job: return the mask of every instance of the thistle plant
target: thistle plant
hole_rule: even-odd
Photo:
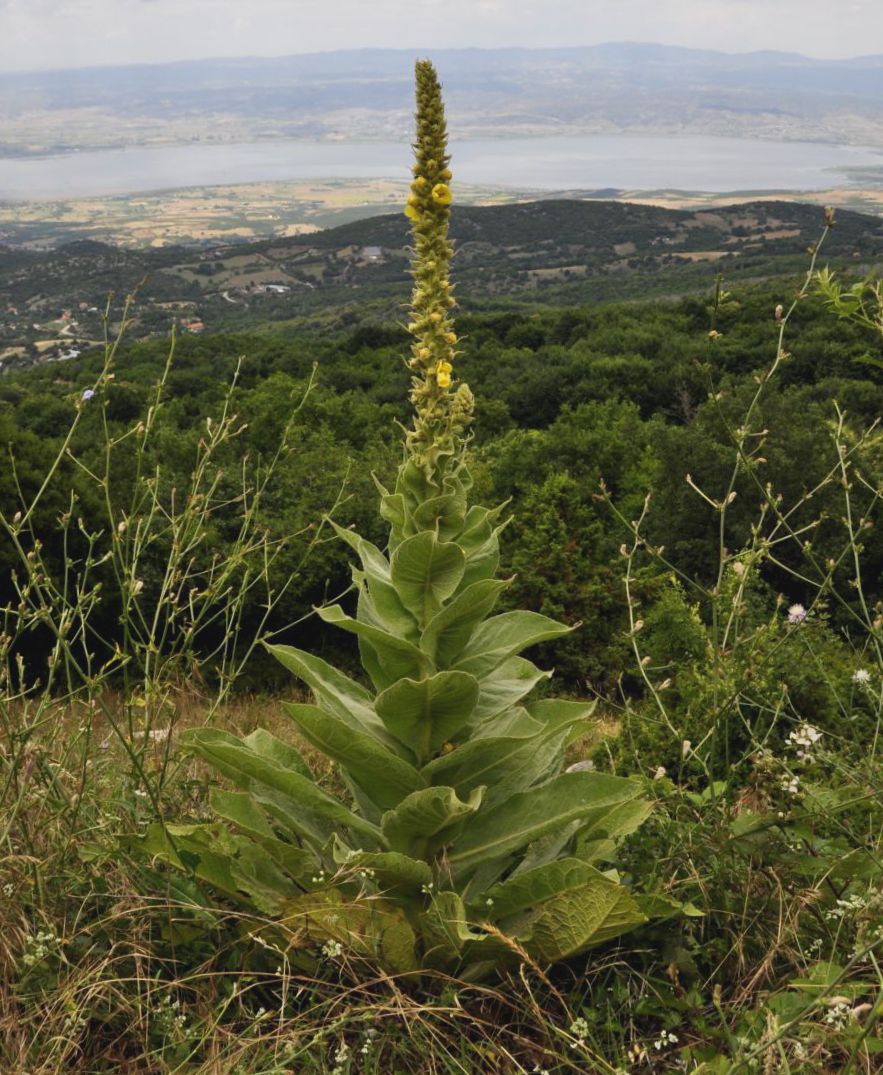
[[[468,504],[471,482],[466,455],[473,400],[467,385],[457,382],[448,225],[452,194],[441,91],[431,63],[417,64],[417,136],[413,184],[405,211],[412,223],[415,248],[410,322],[413,419],[393,490],[380,486],[380,513],[391,529],[385,551],[350,530],[334,527],[359,558],[353,570],[354,612],[337,605],[317,609],[320,618],[356,636],[366,680],[359,682],[306,651],[278,644],[270,651],[312,691],[313,703],[285,705],[285,711],[306,741],[336,762],[349,794],[347,802],[319,786],[297,748],[260,730],[242,740],[220,729],[192,732],[189,746],[241,789],[211,794],[218,824],[156,828],[148,839],[151,850],[288,927],[288,945],[342,948],[396,971],[432,966],[477,977],[525,956],[547,963],[587,949],[645,921],[635,897],[595,864],[609,860],[617,838],[638,826],[648,811],[635,782],[600,773],[564,770],[565,748],[586,731],[593,704],[529,696],[550,675],[520,655],[527,647],[565,635],[571,628],[530,611],[493,612],[510,580],[498,578],[501,510]]]

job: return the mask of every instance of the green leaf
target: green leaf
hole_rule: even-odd
[[[453,737],[469,722],[477,700],[479,689],[477,680],[467,673],[446,671],[422,680],[403,678],[378,695],[375,701],[376,711],[390,733],[403,743],[409,745],[419,759],[425,759]]]
[[[559,829],[574,820],[595,821],[614,806],[638,797],[640,790],[635,783],[625,779],[598,773],[564,773],[544,786],[514,795],[504,802],[478,814],[448,853],[448,862],[455,876],[462,876],[484,861],[510,854],[547,833]]]
[[[563,959],[617,936],[644,923],[647,919],[626,889],[587,864],[575,859],[563,859],[537,868],[488,890],[494,917],[504,932],[512,932],[538,959],[548,962]]]
[[[603,839],[617,840],[637,830],[654,809],[649,801],[641,799],[634,799],[613,808],[590,824],[581,826],[580,836],[577,842],[577,854],[583,857],[583,848],[588,842]]]
[[[403,677],[421,678],[424,673],[431,671],[429,659],[413,644],[373,625],[363,623],[345,614],[339,605],[317,609],[319,616],[326,622],[340,627],[356,635],[370,646],[371,650],[376,654],[379,670],[368,668],[377,689],[381,690]]]
[[[283,710],[296,723],[307,740],[318,749],[341,764],[376,806],[384,810],[393,808],[407,795],[426,786],[426,781],[411,764],[391,752],[369,735],[356,730],[314,705],[282,703]]]
[[[512,656],[532,645],[570,633],[573,629],[538,613],[526,611],[513,611],[500,614],[479,625],[455,665],[457,669],[469,672],[482,678]]]
[[[477,722],[481,723],[509,709],[524,698],[543,680],[550,678],[551,673],[541,670],[532,662],[520,657],[511,657],[486,676],[480,680],[480,693],[474,717]]]
[[[496,604],[500,594],[510,583],[505,580],[488,579],[474,583],[460,592],[429,621],[421,637],[420,647],[431,656],[439,667],[449,667],[460,654],[478,623],[488,615]]]
[[[290,646],[267,645],[269,652],[299,678],[309,685],[320,707],[345,721],[353,727],[368,731],[389,744],[389,738],[373,709],[371,694],[362,686],[320,658]]]
[[[423,887],[431,884],[433,880],[432,870],[427,863],[397,852],[368,852],[361,850],[347,850],[338,843],[334,850],[335,861],[341,865],[359,870],[372,870],[373,879],[381,891],[412,897],[419,895]]]
[[[298,890],[293,882],[283,874],[272,860],[247,837],[233,835],[216,825],[155,825],[151,825],[140,844],[141,849],[160,861],[189,872],[237,902],[246,901],[262,913],[273,915],[280,913],[286,899]]]
[[[259,728],[241,740],[243,746],[260,756],[311,779],[312,773],[299,751],[294,746],[279,739],[264,729]]]
[[[392,849],[422,857],[432,838],[476,812],[480,805],[484,788],[478,788],[463,802],[451,787],[434,787],[413,793],[404,800],[393,810],[386,813],[382,820],[382,831]]]
[[[200,729],[185,733],[182,741],[242,787],[253,792],[262,786],[284,796],[295,803],[337,824],[346,826],[377,839],[383,839],[378,829],[345,807],[338,799],[318,787],[313,780],[249,749],[244,743],[228,733],[213,729]]]
[[[465,558],[460,546],[452,542],[440,542],[433,531],[424,531],[402,542],[394,552],[391,561],[391,575],[392,583],[404,604],[417,618],[418,623],[425,625],[437,612],[445,601],[453,595],[462,578],[465,566]]]
[[[555,712],[549,710],[550,716],[545,724],[537,723],[537,732],[529,737],[486,737],[472,740],[457,747],[449,754],[434,760],[423,768],[422,773],[428,780],[454,786],[462,797],[478,785],[486,785],[485,809],[555,773],[561,764],[563,744],[570,735],[573,727],[582,723],[586,707],[576,703],[573,708],[568,707]]]
[[[210,806],[218,816],[233,823],[263,847],[292,878],[298,879],[316,867],[316,859],[312,852],[279,839],[268,822],[263,812],[247,792],[232,792],[212,787],[209,797]]]
[[[332,521],[332,525],[338,536],[352,547],[359,557],[363,568],[363,572],[356,572],[356,581],[364,580],[367,584],[373,606],[384,627],[391,632],[408,635],[416,632],[416,622],[413,616],[403,604],[391,580],[389,561],[376,546],[353,531],[340,526]]]
[[[283,922],[292,937],[299,937],[317,945],[329,940],[337,941],[350,953],[374,960],[394,974],[416,969],[415,936],[402,911],[387,901],[378,898],[362,899],[348,899],[337,889],[328,889],[301,895],[287,902]]]

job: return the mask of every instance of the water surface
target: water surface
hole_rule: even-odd
[[[530,190],[654,189],[669,188],[714,192],[782,190],[818,190],[848,183],[851,168],[883,165],[883,152],[871,147],[704,137],[662,137],[619,135],[591,135],[453,142],[452,149],[456,178],[466,183]],[[220,146],[197,144],[82,152],[38,158],[0,158],[0,200],[36,200],[112,195],[185,187],[282,180],[407,178],[411,155],[410,146],[396,142],[330,142],[278,141]]]

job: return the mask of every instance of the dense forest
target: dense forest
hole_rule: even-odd
[[[618,549],[625,535],[608,501],[599,497],[601,480],[620,513],[631,519],[648,491],[654,492],[647,523],[653,541],[666,547],[673,565],[708,580],[716,569],[715,513],[705,508],[684,480],[688,474],[712,495],[727,483],[731,429],[750,400],[756,376],[775,356],[774,299],[789,297],[784,279],[776,288],[739,289],[713,308],[712,298],[461,315],[463,375],[476,392],[475,469],[481,494],[487,502],[509,501],[513,520],[504,537],[504,565],[517,576],[508,598],[514,603],[585,625],[578,635],[555,645],[555,663],[570,688],[610,689],[622,668],[625,617]],[[185,485],[207,417],[219,412],[243,355],[229,404],[243,428],[219,460],[234,483],[240,454],[255,467],[274,453],[293,409],[299,406],[295,438],[261,507],[263,524],[276,536],[299,534],[318,522],[344,490],[336,521],[377,537],[372,473],[387,479],[399,461],[399,426],[406,416],[405,330],[396,323],[365,322],[323,337],[220,335],[178,340],[162,390],[162,411],[146,468],[160,467],[165,490]],[[817,299],[801,303],[792,321],[787,359],[761,406],[769,443],[768,474],[790,507],[820,480],[830,464],[830,439],[836,398],[856,435],[880,416],[880,369],[860,360],[880,345],[859,328],[837,322]],[[59,570],[63,551],[51,545],[55,518],[69,509],[88,521],[104,492],[91,478],[104,467],[104,427],[121,442],[112,461],[110,493],[122,507],[132,498],[128,467],[132,446],[124,435],[148,411],[168,357],[168,342],[160,340],[124,346],[114,360],[113,378],[85,407],[68,459],[64,459],[31,524]],[[16,460],[0,477],[0,497],[8,516],[32,495],[65,436],[78,401],[100,372],[101,356],[0,379],[0,436]],[[335,542],[321,542],[301,566],[302,543],[295,539],[274,566],[276,587],[296,573],[271,626],[278,629],[347,586],[347,552]],[[725,538],[735,548],[747,539],[757,496],[743,475]],[[879,533],[868,538],[868,579],[881,577],[883,548]],[[791,602],[808,598],[791,580],[785,597]],[[786,582],[772,571],[766,580],[773,595]],[[12,549],[3,551],[3,578],[13,569]],[[826,523],[817,536],[821,553],[829,553]],[[206,553],[225,548],[222,529]],[[255,666],[252,682],[263,682],[267,670]],[[313,636],[322,626],[313,622],[300,629]],[[868,466],[878,467],[881,459],[869,449]],[[805,512],[828,510],[815,499]]]

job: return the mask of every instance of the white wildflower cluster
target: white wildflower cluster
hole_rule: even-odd
[[[837,899],[834,906],[825,911],[825,917],[830,921],[846,918],[850,918],[864,910],[868,907],[868,899],[866,895],[859,893],[854,893],[845,898]]]
[[[334,1066],[331,1071],[330,1075],[345,1075],[348,1067],[351,1053],[350,1048],[346,1042],[341,1042],[335,1053],[333,1058]]]
[[[320,869],[317,875],[312,876],[311,880],[313,884],[321,885],[325,883],[326,877],[324,869]]]
[[[421,885],[421,892],[425,895],[430,896],[434,894],[434,882],[429,882],[429,883]]]
[[[88,1018],[84,1011],[78,1010],[67,1013],[62,1023],[62,1031],[65,1036],[70,1039],[78,1038],[87,1025]]]
[[[333,940],[329,940],[324,943],[321,948],[322,951],[325,956],[330,959],[338,959],[343,953],[343,947],[340,942]]]
[[[807,618],[807,611],[802,604],[796,603],[789,607],[787,615],[788,623],[794,625],[802,623]]]
[[[33,936],[27,937],[26,950],[22,957],[22,962],[28,967],[33,967],[57,949],[60,943],[58,935],[52,930],[40,930]]]
[[[378,1033],[375,1028],[368,1028],[365,1033],[365,1039],[359,1051],[363,1057],[367,1057],[371,1053],[375,1046],[375,1039]]]
[[[795,795],[799,794],[799,776],[791,774],[782,778],[780,785],[783,791],[791,795]]]
[[[677,1036],[663,1028],[658,1038],[654,1040],[653,1045],[654,1050],[659,1051],[663,1048],[677,1044],[678,1040]]]
[[[842,1030],[846,1028],[850,1022],[855,1017],[852,1009],[847,1000],[838,1000],[838,1002],[832,1005],[823,1018],[823,1022],[828,1026],[835,1030]]]
[[[811,759],[813,749],[821,738],[822,733],[812,725],[804,722],[790,732],[787,738],[787,742],[789,746],[796,748],[797,758],[804,762]]]
[[[869,670],[864,668],[859,668],[854,671],[851,678],[853,683],[859,686],[869,686],[871,679],[871,674]]]
[[[571,1043],[571,1048],[577,1048],[584,1045],[585,1041],[589,1035],[590,1030],[589,1025],[585,1018],[581,1017],[577,1017],[570,1026],[569,1031],[572,1036],[577,1040]]]
[[[156,1022],[161,1031],[167,1036],[174,1037],[179,1037],[185,1030],[187,1019],[181,1008],[180,1000],[166,993],[153,1008]]]
[[[14,885],[11,883],[6,883],[3,887],[2,891],[4,895],[8,898],[12,896],[14,891]]]

